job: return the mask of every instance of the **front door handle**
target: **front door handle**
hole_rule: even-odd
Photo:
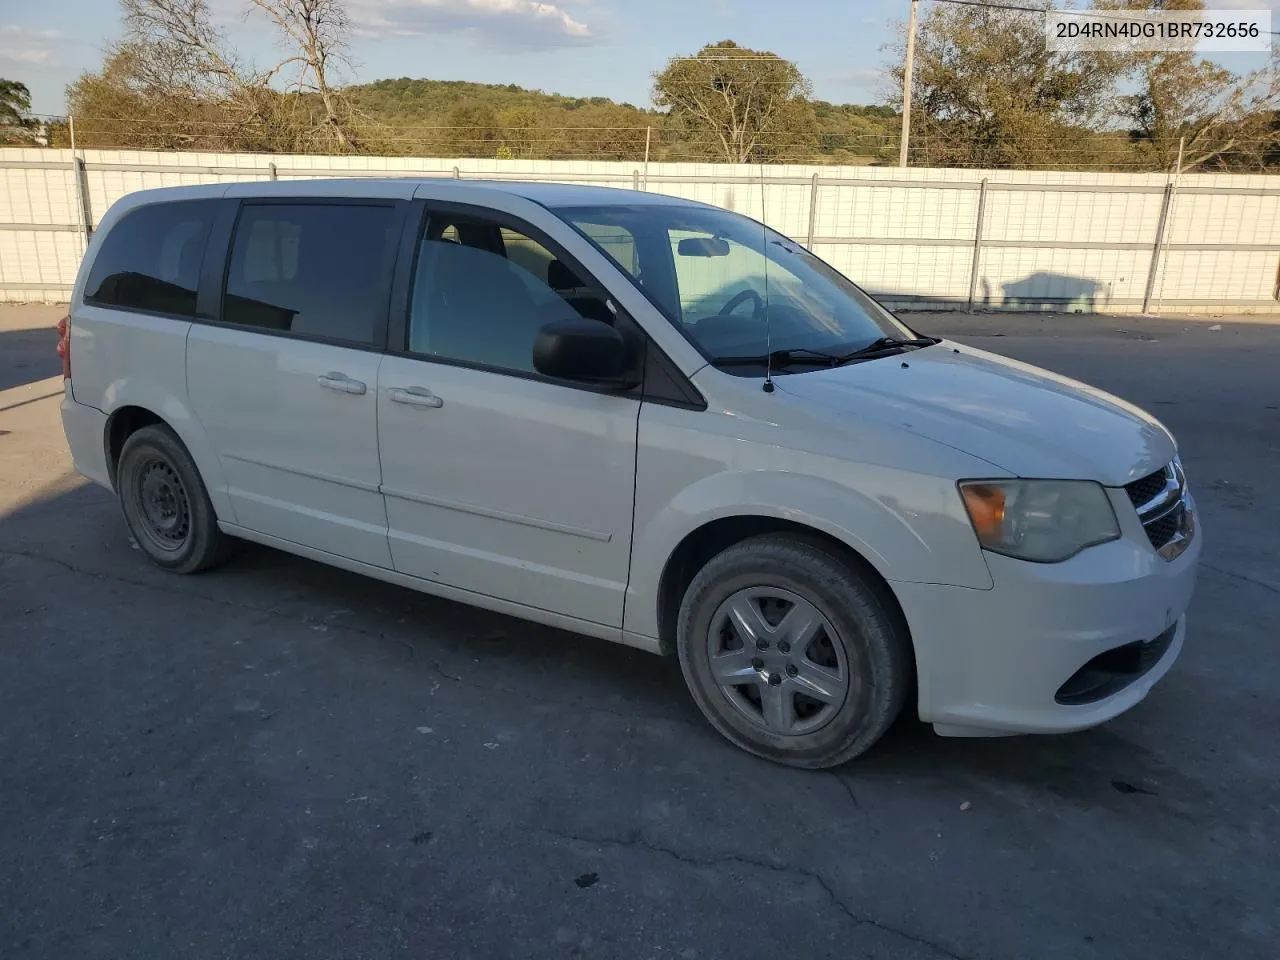
[[[350,378],[342,372],[331,372],[317,377],[317,382],[323,387],[348,394],[359,395],[365,394],[367,390],[366,383]]]
[[[394,388],[390,390],[390,399],[394,402],[428,408],[440,408],[443,404],[443,400],[424,387],[415,386],[404,388]]]

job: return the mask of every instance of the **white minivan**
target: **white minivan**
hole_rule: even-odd
[[[942,735],[973,736],[1082,730],[1136,705],[1180,654],[1200,549],[1195,508],[1170,432],[1144,411],[1091,387],[1021,363],[916,332],[804,247],[749,218],[712,206],[637,191],[553,184],[402,179],[241,183],[151,190],[127,195],[106,213],[81,265],[59,349],[64,359],[63,424],[77,470],[117,494],[133,538],[154,563],[181,574],[208,569],[242,538],[425,592],[663,654],[676,653],[695,703],[718,732],[747,751],[797,767],[830,767],[864,752],[908,703]]]

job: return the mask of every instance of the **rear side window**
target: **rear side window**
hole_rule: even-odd
[[[211,201],[194,200],[149,204],[127,213],[107,234],[91,269],[85,290],[85,301],[93,305],[194,318],[201,265],[215,207]]]
[[[379,345],[387,309],[388,287],[396,237],[395,208],[389,205],[297,203],[247,204],[242,208],[233,238],[223,304],[223,322],[361,345]]]

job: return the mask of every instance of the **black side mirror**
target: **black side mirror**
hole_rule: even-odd
[[[601,321],[582,318],[573,318],[549,322],[539,330],[533,346],[533,364],[538,372],[550,377],[622,389],[634,386],[637,381],[630,367],[626,342],[619,330]]]

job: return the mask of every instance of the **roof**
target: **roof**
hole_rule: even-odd
[[[691,200],[622,187],[514,180],[453,180],[454,185],[469,184],[481,187],[515,194],[548,207],[586,205],[689,205],[698,203]]]
[[[476,192],[478,202],[482,194],[498,192],[518,196],[547,207],[618,205],[646,205],[707,206],[696,201],[623,187],[501,179],[486,180],[437,177],[324,177],[277,181],[241,181],[144,189],[125,196],[126,206],[166,199],[232,196],[341,196],[348,192],[353,197],[384,196],[410,197],[417,184],[446,184],[450,194]]]

